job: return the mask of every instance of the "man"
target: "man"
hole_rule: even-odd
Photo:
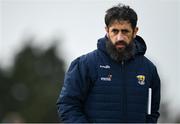
[[[138,30],[136,26],[137,22],[137,15],[133,9],[125,5],[120,4],[111,8],[106,11],[105,20],[106,27],[105,29],[107,33],[105,37],[98,40],[97,50],[93,51],[74,60],[71,64],[65,76],[63,87],[57,102],[58,113],[62,122],[94,122],[92,123],[100,122],[104,123],[105,122],[111,123],[116,122],[144,122],[156,123],[160,113],[158,112],[160,101],[160,80],[155,65],[144,56],[146,50],[146,46],[144,41],[141,37],[136,35]]]

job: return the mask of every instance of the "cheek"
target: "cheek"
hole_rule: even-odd
[[[130,40],[132,40],[134,36],[132,35],[127,35],[127,41],[130,42],[132,41]]]
[[[134,38],[134,36],[130,36],[127,41],[128,41],[128,45],[131,41],[132,43],[132,41]]]
[[[110,34],[109,38],[114,45],[116,41],[117,41],[115,36],[111,36]]]

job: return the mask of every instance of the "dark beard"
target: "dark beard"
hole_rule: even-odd
[[[125,43],[127,42],[121,41],[117,42],[117,44],[120,43],[120,44],[124,44],[125,46],[125,48],[121,49],[117,49],[115,45],[114,44],[113,45],[111,41],[107,40],[106,44],[106,48],[107,52],[113,60],[114,60],[118,62],[120,62],[128,60],[133,56],[134,56],[135,52],[134,47],[135,49],[135,46],[133,42],[131,40],[130,44]]]

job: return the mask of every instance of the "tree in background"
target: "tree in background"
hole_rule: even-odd
[[[33,47],[29,44],[29,45],[25,46],[23,50],[16,55],[14,65],[10,70],[6,70],[7,74],[1,68],[0,71],[0,111],[0,122],[57,122],[59,121],[57,116],[56,103],[62,84],[65,71],[64,70],[64,61],[56,56],[56,43],[48,49],[43,51]]]

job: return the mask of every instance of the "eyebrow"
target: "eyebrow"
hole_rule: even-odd
[[[121,32],[131,32],[127,29],[122,29]]]
[[[112,31],[116,31],[120,32],[118,31],[125,32],[130,32],[130,30],[126,29],[122,29],[120,30],[116,28],[113,28]]]

